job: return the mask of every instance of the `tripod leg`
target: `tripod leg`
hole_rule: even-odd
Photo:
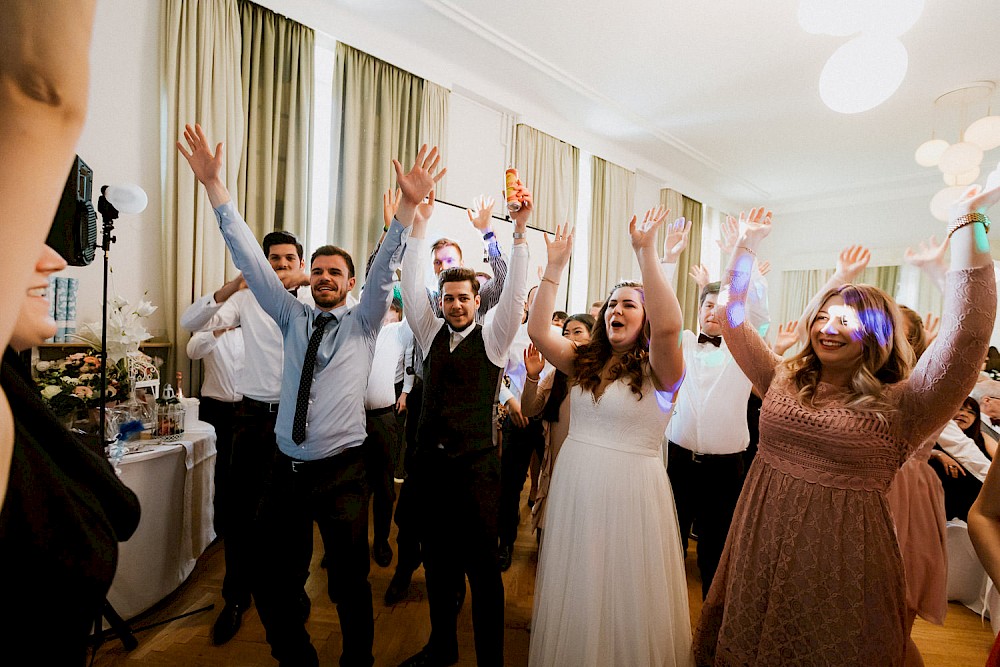
[[[107,620],[115,634],[120,638],[125,649],[129,651],[133,650],[138,646],[138,642],[134,636],[129,626],[114,609],[109,601],[105,601],[103,615]]]

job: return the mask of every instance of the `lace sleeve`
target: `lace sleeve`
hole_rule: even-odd
[[[997,301],[993,265],[978,268],[950,271],[946,278],[944,311],[942,315],[939,336],[918,362],[910,378],[904,384],[900,401],[902,437],[917,446],[945,422],[952,417],[973,388],[986,353],[994,322]]]

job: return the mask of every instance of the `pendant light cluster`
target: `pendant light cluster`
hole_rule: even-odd
[[[960,110],[959,128],[965,124],[970,105],[986,102],[986,115],[973,122],[958,134],[958,142],[952,143],[934,136],[917,147],[914,158],[923,167],[936,167],[940,170],[945,186],[931,200],[930,207],[932,215],[939,220],[947,221],[949,207],[965,190],[981,176],[985,153],[1000,146],[1000,116],[992,114],[988,102],[995,89],[994,82],[976,82],[948,92],[935,99],[935,107],[949,107]],[[987,189],[1000,184],[1000,165],[986,177]]]

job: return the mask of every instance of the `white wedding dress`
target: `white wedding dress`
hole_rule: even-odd
[[[693,665],[687,586],[674,501],[661,455],[662,437],[670,417],[670,405],[659,406],[657,394],[648,378],[640,401],[622,380],[609,385],[599,401],[576,385],[570,391],[570,430],[557,459],[547,501],[548,505],[536,580],[529,663],[532,667],[625,667]]]

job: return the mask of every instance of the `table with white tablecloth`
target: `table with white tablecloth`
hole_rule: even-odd
[[[172,592],[190,575],[199,557],[215,538],[213,506],[216,435],[212,425],[196,421],[187,428],[180,441],[148,446],[123,458],[120,465],[122,481],[138,495],[141,508],[140,523],[134,535],[120,546],[118,567],[107,599],[121,617],[128,619],[147,610]]]

